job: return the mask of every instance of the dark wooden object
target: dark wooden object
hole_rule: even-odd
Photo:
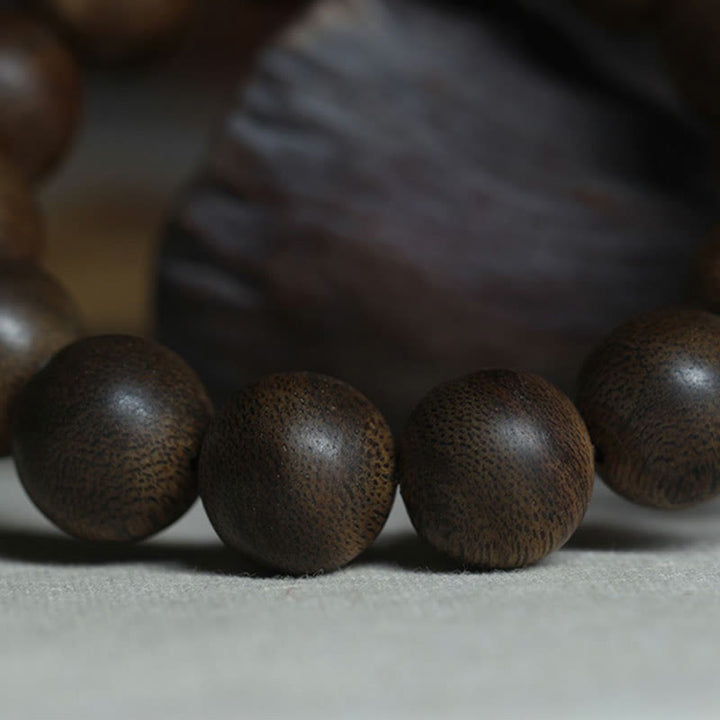
[[[197,460],[201,439],[211,415],[211,406],[200,380],[178,356],[156,343],[129,336],[101,336],[81,340],[58,353],[47,366],[30,381],[19,398],[14,425],[13,454],[20,479],[32,501],[58,527],[79,539],[113,542],[140,540],[167,527],[187,510],[197,497]]]
[[[73,57],[58,41],[49,29],[21,13],[2,10],[0,14],[0,153],[22,170],[30,180],[38,180],[46,176],[56,165],[68,149],[77,124],[81,102],[81,80],[79,71]]]
[[[39,260],[44,244],[44,229],[38,205],[26,180],[15,167],[0,159],[0,258],[28,260]]]
[[[41,0],[45,7],[68,33],[80,49],[99,59],[107,61],[120,61],[162,51],[175,40],[188,25],[195,4],[194,0]]]
[[[422,538],[463,565],[488,569],[516,568],[534,563],[564,544],[582,521],[591,496],[594,475],[593,450],[586,427],[574,406],[564,394],[539,377],[502,370],[488,370],[441,385],[430,393],[413,412],[400,447],[398,472],[401,493],[414,526]]]
[[[368,399],[342,381],[309,373],[272,375],[236,394],[212,422],[203,445],[200,464],[200,492],[206,511],[216,531],[227,545],[276,570],[297,574],[308,574],[332,570],[347,564],[371,545],[385,523],[395,495],[393,438],[385,420]]]
[[[720,492],[720,317],[692,309],[671,309],[654,312],[629,321],[615,330],[589,357],[581,372],[578,393],[578,406],[586,421],[597,450],[598,473],[610,487],[628,499],[647,506],[672,509],[693,505],[712,498]]]
[[[570,390],[584,356],[613,327],[629,316],[682,298],[693,248],[716,213],[707,142],[679,110],[662,73],[642,47],[612,44],[605,32],[574,24],[575,12],[556,21],[563,4],[502,2],[458,4],[395,0],[323,1],[262,54],[252,77],[240,90],[202,174],[179,204],[167,233],[159,265],[157,334],[196,367],[218,401],[269,371],[308,369],[344,378],[373,399],[395,427],[402,426],[410,410],[434,384],[487,365],[534,371]]]
[[[43,366],[54,353],[77,338],[82,330],[78,312],[71,298],[55,279],[32,264],[18,261],[1,261],[0,266],[0,455],[6,455],[10,449],[10,415],[15,399],[22,388],[34,373]]]

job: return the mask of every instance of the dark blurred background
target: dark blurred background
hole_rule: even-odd
[[[83,309],[90,331],[147,332],[152,313],[152,267],[161,229],[175,196],[197,167],[239,77],[249,69],[257,49],[297,9],[297,2],[215,0],[197,3],[196,18],[187,36],[173,52],[150,63],[124,67],[108,67],[85,64],[85,115],[74,146],[59,169],[46,183],[40,195],[48,226],[47,267],[61,279]]]

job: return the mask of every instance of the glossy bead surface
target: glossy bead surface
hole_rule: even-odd
[[[201,440],[212,410],[204,388],[194,372],[175,354],[154,342],[130,336],[111,335],[83,339],[62,350],[27,384],[18,400],[13,429],[13,454],[21,482],[35,505],[58,527],[77,538],[94,541],[116,542],[140,540],[165,528],[189,509],[197,495],[196,463]]]
[[[11,11],[0,11],[0,153],[21,170],[29,180],[40,180],[53,169],[68,149],[76,127],[81,103],[81,80],[79,71],[72,56],[46,27],[22,14]]]
[[[73,301],[63,288],[54,278],[31,263],[18,261],[0,261],[0,454],[8,454],[10,447],[10,411],[19,392],[32,375],[45,364],[52,355],[64,346],[76,340],[82,330],[79,313]]]
[[[339,380],[311,373],[290,373],[268,376],[234,395],[213,421],[203,444],[200,462],[200,493],[208,515],[220,538],[231,547],[273,569],[295,574],[307,574],[336,569],[354,559],[372,543],[387,519],[395,494],[393,438],[386,422],[374,405],[354,388]]]
[[[194,5],[194,0],[45,0],[45,5],[68,31],[81,49],[102,60],[117,61],[159,51],[176,38],[189,22]]]
[[[643,505],[668,509],[686,507],[709,499],[720,493],[720,317],[693,309],[668,309],[643,315],[620,326],[589,356],[581,371],[578,386],[578,406],[588,426],[597,453],[598,473],[611,488],[628,499]]]
[[[7,162],[0,160],[0,260],[6,259],[39,260],[43,246],[43,226],[39,209],[29,185],[20,172]]]
[[[491,569],[515,568],[533,563],[563,545],[580,523],[589,502],[594,480],[592,448],[586,427],[569,398],[539,376],[505,370],[487,370],[441,385],[429,393],[412,413],[400,447],[398,472],[401,493],[410,517],[419,535],[463,566]]]

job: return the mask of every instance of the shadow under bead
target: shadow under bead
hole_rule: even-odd
[[[44,0],[44,6],[70,35],[80,49],[98,59],[108,61],[121,61],[160,52],[169,46],[189,24],[195,4],[194,0]]]
[[[129,336],[114,335],[85,338],[62,350],[27,384],[18,401],[13,430],[13,454],[20,479],[31,500],[58,527],[77,538],[94,541],[115,542],[140,540],[167,527],[189,509],[197,496],[197,461],[201,440],[212,413],[211,404],[199,379],[180,357],[155,342]]]
[[[5,161],[0,160],[0,259],[39,260],[43,248],[44,232],[40,211],[30,187],[25,179],[15,168]]]
[[[8,454],[10,450],[10,417],[14,402],[19,392],[32,375],[44,365],[54,353],[78,338],[82,331],[79,312],[73,301],[61,285],[51,276],[30,262],[5,260],[0,263],[0,454]]]
[[[273,569],[299,575],[334,570],[350,562],[371,545],[388,517],[395,493],[393,437],[386,422],[374,404],[345,382],[311,372],[271,375],[235,394],[213,421],[204,441],[200,461],[200,494],[213,527],[226,544],[258,562]]]
[[[587,509],[594,482],[593,451],[588,432],[577,410],[564,394],[539,376],[506,370],[487,370],[441,385],[429,393],[412,413],[400,446],[398,472],[401,493],[411,520],[419,535],[463,566],[487,569],[511,569],[534,563],[564,544],[578,527]]]
[[[48,28],[24,14],[7,10],[0,12],[0,153],[15,165],[32,181],[40,180],[53,170],[66,152],[74,134],[80,112],[82,90],[80,73],[73,57],[59,42]]]
[[[675,509],[700,503],[720,494],[720,317],[694,309],[667,309],[643,315],[621,325],[588,357],[579,376],[577,404],[587,424],[597,452],[598,474],[613,490],[633,502],[651,507]]]

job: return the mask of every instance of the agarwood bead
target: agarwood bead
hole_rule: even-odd
[[[77,538],[94,541],[115,542],[139,540],[163,529],[185,513],[197,497],[196,462],[202,436],[211,415],[211,406],[200,380],[181,358],[155,342],[130,336],[112,335],[82,339],[59,352],[26,386],[18,400],[13,429],[13,454],[20,479],[33,503],[58,527]]]
[[[369,547],[385,523],[395,495],[393,439],[387,423],[371,402],[356,390],[340,380],[312,373],[291,373],[268,376],[235,394],[212,422],[204,441],[200,461],[200,493],[209,518],[223,542],[265,566],[295,574],[307,574],[332,570],[345,565]]]
[[[682,95],[696,110],[720,121],[720,4],[710,0],[667,0],[661,4],[662,10],[660,28],[661,44],[670,70]]]
[[[45,0],[45,5],[67,30],[81,49],[102,60],[117,61],[160,51],[173,41],[188,24],[195,4],[193,0]]]
[[[72,56],[58,41],[48,28],[24,15],[13,11],[0,11],[0,152],[21,170],[31,180],[39,180],[53,169],[68,149],[76,127],[81,103],[81,80],[78,68]]]
[[[438,386],[425,397],[411,414],[400,448],[398,471],[401,493],[411,520],[420,536],[464,566],[505,569],[519,567],[536,562],[565,543],[578,526],[586,510],[593,487],[593,452],[587,430],[575,407],[565,395],[539,376],[505,370],[487,370]]]
[[[632,319],[614,330],[589,357],[581,370],[578,387],[578,406],[588,426],[597,454],[598,473],[611,488],[628,499],[643,505],[669,509],[689,506],[706,500],[720,493],[720,317],[694,309],[665,309]]]
[[[594,19],[614,28],[627,29],[637,29],[648,25],[653,19],[658,6],[658,0],[572,0],[576,5]]]
[[[43,246],[44,234],[40,211],[27,181],[17,169],[9,163],[0,159],[0,259],[39,260]]]
[[[593,487],[593,453],[588,433],[576,409],[565,395],[539,376],[505,370],[486,370],[438,386],[423,399],[411,415],[400,446],[398,472],[401,493],[412,523],[420,536],[463,566],[491,569],[517,568],[536,562],[565,543],[577,527],[585,513]]]
[[[18,393],[35,372],[43,366],[54,353],[77,338],[81,332],[81,323],[79,313],[72,299],[56,280],[38,267],[28,262],[6,260],[0,263],[0,454],[7,454],[10,449],[10,413]]]

